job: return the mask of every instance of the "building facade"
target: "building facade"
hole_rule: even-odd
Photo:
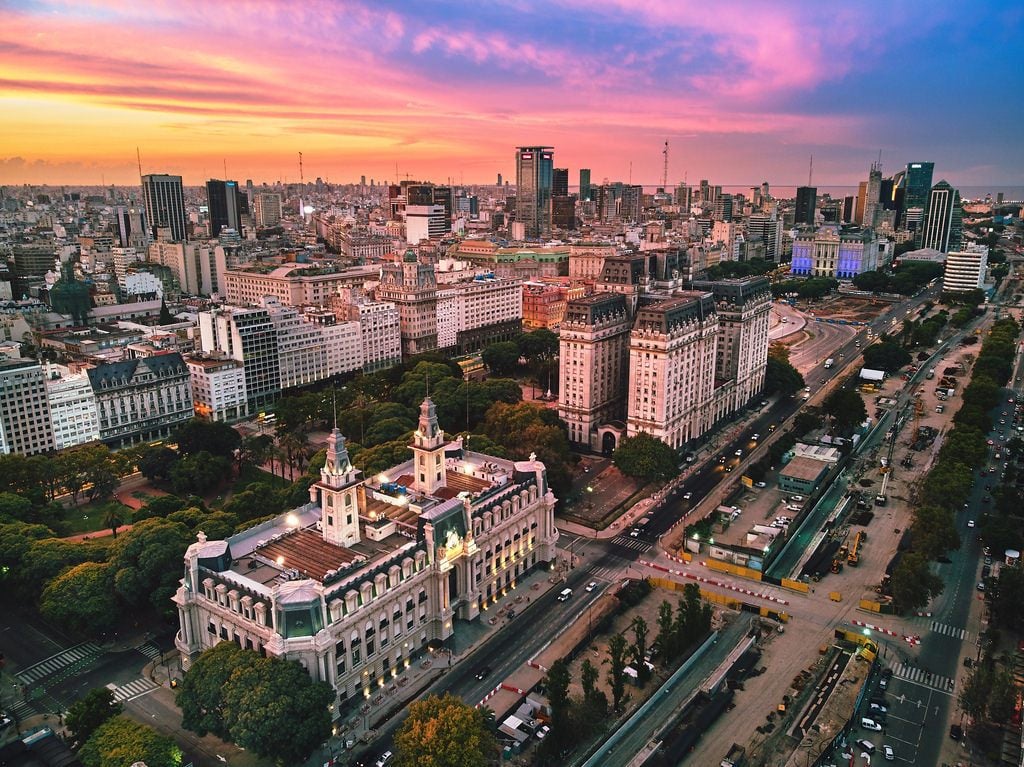
[[[442,238],[449,229],[444,205],[405,205],[406,240],[409,245],[416,245],[425,240]]]
[[[386,264],[381,268],[381,280],[376,290],[376,300],[394,303],[399,313],[402,350],[403,358],[438,348],[437,329],[437,284],[433,267],[429,264],[420,263],[414,251],[408,250],[400,263]]]
[[[459,354],[474,352],[491,343],[511,340],[521,331],[523,311],[523,290],[520,281],[485,275],[478,275],[472,279],[448,284],[438,288],[436,293],[437,345],[439,349],[454,349]]]
[[[205,420],[231,422],[245,418],[250,415],[245,384],[245,372],[244,365],[236,360],[222,356],[210,356],[192,355],[185,358],[189,370],[192,389],[195,416]]]
[[[260,407],[271,404],[277,400],[281,392],[280,364],[276,329],[267,308],[254,308],[222,307],[199,313],[200,345],[205,354],[221,353],[243,364],[245,379],[245,389],[251,412],[258,411]]]
[[[222,541],[210,541],[201,533],[185,555],[184,577],[174,598],[180,619],[176,642],[186,670],[200,653],[225,640],[270,656],[301,662],[314,680],[327,682],[335,690],[334,717],[343,718],[399,678],[432,642],[454,641],[459,631],[455,620],[480,621],[481,612],[532,570],[553,560],[558,533],[553,520],[554,497],[548,487],[545,466],[537,460],[510,461],[466,450],[461,440],[450,441],[438,425],[433,403],[427,398],[421,406],[419,427],[411,447],[414,458],[370,479],[351,465],[343,436],[335,429],[329,437],[327,460],[305,506]]]
[[[0,453],[31,455],[48,452],[56,448],[43,368],[33,359],[0,359]]]
[[[99,365],[86,371],[96,399],[99,416],[99,436],[102,441],[114,448],[170,437],[178,428],[194,416],[194,410],[189,369],[178,352]]]
[[[933,187],[930,193],[924,218],[921,244],[922,248],[931,248],[946,253],[959,249],[962,241],[962,208],[959,191],[952,188],[948,182],[942,180]]]
[[[57,365],[50,365],[45,372],[46,378],[46,388],[54,439],[54,448],[58,450],[94,441],[99,439],[99,417],[96,397],[86,373],[72,373],[69,368]]]
[[[181,176],[162,174],[142,175],[142,188],[147,224],[152,235],[151,239],[182,242],[189,240],[188,223],[184,202],[182,180]]]
[[[843,280],[849,280],[861,273],[878,269],[879,263],[880,243],[871,228],[845,227],[841,230],[837,227],[823,227],[815,231],[802,231],[794,237],[790,273],[795,276],[828,277]]]
[[[629,378],[627,388],[627,433],[629,437],[644,432],[678,449],[705,433],[714,421],[715,372],[719,323],[711,293],[693,291],[681,293],[639,309],[629,338]]]
[[[360,292],[352,289],[345,289],[337,298],[333,306],[340,316],[359,323],[363,360],[363,371],[369,373],[388,368],[401,362],[401,342],[400,319],[397,307],[393,303],[372,300]]]
[[[962,250],[952,251],[948,253],[945,260],[943,280],[943,292],[964,292],[983,289],[987,272],[987,259],[989,250],[987,246],[972,243]]]
[[[553,147],[543,146],[518,147],[516,151],[516,221],[524,225],[526,239],[543,239],[550,236],[552,223]]]
[[[608,422],[624,422],[626,411],[626,379],[629,357],[629,343],[631,323],[626,297],[619,293],[603,292],[568,301],[565,317],[559,331],[559,416],[567,423],[569,440],[576,445],[604,451],[608,446],[599,443],[598,427]]]
[[[380,271],[379,267],[371,265],[339,269],[334,266],[317,267],[306,264],[290,264],[266,268],[228,269],[224,271],[221,292],[226,303],[241,306],[258,306],[265,296],[275,296],[282,304],[294,306],[312,305],[319,306],[328,305],[341,289],[351,287],[362,288],[366,282],[377,280]]]

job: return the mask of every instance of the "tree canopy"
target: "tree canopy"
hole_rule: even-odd
[[[646,433],[642,432],[633,437],[626,437],[621,440],[613,455],[613,463],[627,476],[649,481],[670,479],[678,473],[678,457],[674,449],[662,441]]]
[[[43,617],[71,631],[89,636],[98,636],[119,620],[119,605],[111,587],[110,566],[104,563],[85,562],[70,568],[53,579],[43,591],[39,605],[39,610]]]
[[[286,661],[271,657],[264,658],[250,650],[244,650],[229,642],[221,642],[201,655],[185,674],[176,699],[182,710],[184,727],[202,735],[209,732],[231,741],[262,756],[290,764],[303,762],[330,734],[331,724],[328,706],[333,698],[331,687],[323,682],[313,682],[308,673],[297,661]]]
[[[143,762],[149,767],[180,767],[182,753],[170,738],[161,735],[151,728],[121,716],[115,716],[99,726],[79,751],[79,758],[85,767],[129,767],[138,762]]]
[[[822,409],[826,415],[832,418],[837,429],[841,432],[847,432],[856,426],[864,422],[867,417],[867,412],[862,396],[854,390],[845,388],[837,388],[822,402]]]
[[[882,370],[888,373],[894,373],[911,362],[911,354],[900,345],[884,339],[882,342],[873,344],[864,349],[863,356],[865,366],[871,369]]]
[[[487,727],[482,712],[471,707],[455,696],[447,695],[441,697],[433,696],[413,702],[408,708],[408,715],[395,735],[396,767],[483,767],[490,764],[497,754],[497,742]]]
[[[76,701],[69,707],[66,719],[66,725],[71,734],[71,742],[80,745],[84,744],[100,726],[113,717],[121,713],[122,705],[115,701],[113,691],[105,687],[92,689],[83,697]]]

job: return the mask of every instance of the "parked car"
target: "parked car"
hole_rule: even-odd
[[[683,500],[687,500],[687,501],[692,499],[693,493],[690,491],[688,491],[683,494]]]
[[[890,761],[895,761],[895,753],[893,747],[887,744],[883,744],[883,753],[885,760]]]
[[[856,745],[864,751],[870,754],[874,753],[876,749],[875,745],[872,742],[865,739],[860,739],[856,741]]]

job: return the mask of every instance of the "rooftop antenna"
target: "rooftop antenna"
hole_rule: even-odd
[[[632,180],[632,161],[630,161],[629,164],[629,175],[628,179],[630,180],[628,182],[631,186]]]
[[[808,187],[813,186],[813,154],[811,154],[810,157],[809,171],[808,182]]]
[[[301,150],[298,154],[299,167],[300,175],[300,185],[304,186],[303,158]]]
[[[668,177],[669,155],[669,143],[667,139],[664,143],[663,154],[663,165],[662,188],[667,190],[668,186]]]
[[[222,158],[224,175],[225,182],[228,178],[228,176],[226,168],[226,158]]]

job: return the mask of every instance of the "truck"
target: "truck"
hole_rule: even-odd
[[[829,358],[825,360],[823,367],[826,369],[828,369],[834,366],[834,362],[835,362],[834,358]]]
[[[745,755],[745,748],[734,742],[725,758],[720,763],[720,767],[742,767],[746,764]]]
[[[934,368],[929,370],[926,374],[926,378],[929,379],[933,379],[935,376],[935,370]]]

